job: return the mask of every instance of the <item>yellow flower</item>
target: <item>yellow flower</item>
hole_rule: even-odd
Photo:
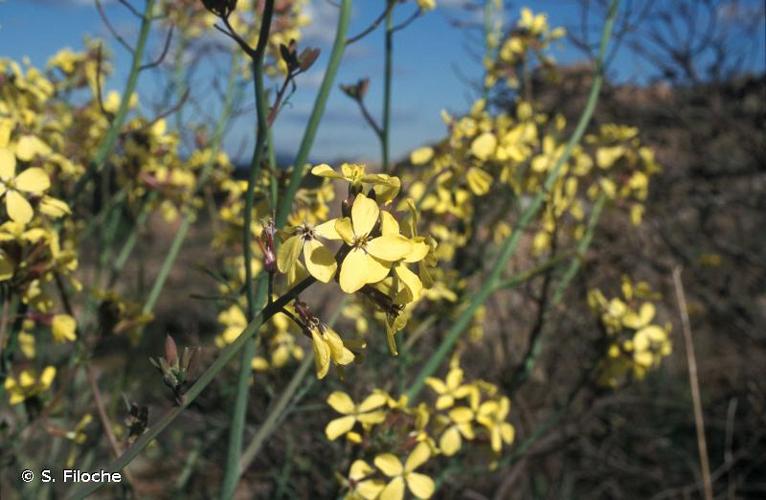
[[[471,393],[470,402],[471,407],[454,407],[449,411],[448,416],[450,424],[443,432],[439,442],[439,446],[443,454],[447,456],[452,456],[462,447],[462,437],[471,441],[474,437],[474,432],[471,423],[476,417],[479,404],[478,390]]]
[[[530,9],[525,7],[521,11],[521,16],[518,25],[521,28],[525,28],[531,35],[538,35],[543,33],[548,30],[547,18],[546,14],[542,14],[534,15]]]
[[[374,392],[357,406],[347,393],[336,391],[329,395],[327,402],[333,409],[344,416],[330,421],[326,427],[325,432],[328,439],[332,441],[345,434],[350,441],[359,443],[362,439],[357,432],[350,432],[357,421],[366,429],[385,420],[385,411],[377,410],[387,404],[388,398],[386,394],[381,392]]]
[[[426,164],[431,161],[434,155],[434,150],[430,147],[422,147],[412,151],[410,156],[410,160],[413,165],[422,165]]]
[[[430,246],[425,242],[425,238],[418,237],[416,232],[415,237],[409,240],[411,245],[411,250],[399,260],[392,265],[393,270],[397,280],[403,285],[402,290],[403,294],[399,293],[395,299],[395,303],[408,303],[418,299],[423,287],[422,283],[418,275],[409,269],[406,264],[419,262],[423,260],[430,250]],[[381,233],[384,237],[401,238],[399,225],[395,218],[388,212],[384,211],[380,213],[381,225]],[[415,231],[411,226],[410,231]]]
[[[24,224],[28,223],[34,215],[33,209],[30,203],[21,193],[29,193],[35,195],[40,195],[50,187],[50,181],[48,175],[40,168],[35,167],[27,169],[16,176],[16,157],[11,151],[5,148],[0,148],[0,196],[5,195],[5,203],[8,216],[14,221]]]
[[[472,154],[481,161],[485,161],[495,154],[497,144],[497,139],[493,133],[485,132],[472,141],[471,148]]]
[[[341,173],[337,173],[328,164],[321,164],[312,168],[311,173],[317,176],[345,180],[351,183],[353,193],[360,193],[366,185],[371,187],[375,192],[377,200],[381,203],[389,203],[398,193],[401,186],[400,180],[396,177],[385,174],[367,174],[364,165],[345,163],[341,165]]]
[[[428,11],[432,10],[436,8],[436,0],[417,0],[417,3],[420,9],[424,11]]]
[[[412,246],[409,240],[398,233],[372,237],[371,234],[379,219],[380,211],[376,202],[362,194],[358,194],[355,199],[351,211],[351,217],[336,220],[335,229],[345,243],[351,247],[341,265],[339,280],[341,289],[347,293],[354,293],[360,289],[366,284],[376,283],[383,280],[388,274],[394,262],[407,256],[412,250]]]
[[[241,307],[235,304],[218,314],[218,322],[224,325],[225,329],[220,335],[216,337],[216,345],[220,348],[235,341],[237,338],[247,326],[247,319]]]
[[[414,449],[403,464],[395,455],[388,453],[377,455],[374,460],[375,465],[387,476],[392,478],[380,494],[380,500],[403,500],[406,485],[412,494],[419,498],[429,499],[434,493],[435,485],[432,479],[426,475],[414,471],[431,457],[430,447],[425,442],[421,442]]]
[[[507,397],[503,397],[498,401],[488,401],[484,403],[479,407],[476,418],[477,422],[486,427],[490,434],[491,444],[493,451],[497,453],[501,451],[503,443],[509,444],[513,441],[515,432],[513,426],[505,420],[510,410],[510,401]]]
[[[349,493],[345,498],[347,500],[355,500],[359,499],[370,500],[377,499],[385,486],[385,483],[379,479],[374,479],[369,477],[376,471],[368,464],[362,460],[356,460],[350,467],[348,479]]]
[[[462,385],[463,377],[463,370],[459,368],[453,368],[448,373],[445,381],[432,377],[428,377],[425,382],[433,390],[439,395],[435,407],[438,411],[454,406],[456,399],[461,399],[470,396],[475,389],[471,385]]]
[[[58,314],[53,316],[51,328],[53,337],[56,342],[72,341],[76,340],[76,331],[77,325],[76,321],[72,316],[65,314]]]
[[[18,379],[10,376],[5,380],[4,387],[9,396],[9,404],[14,405],[18,404],[29,398],[33,397],[49,389],[56,374],[56,369],[52,366],[47,366],[39,376],[31,370],[24,370],[19,374]]]
[[[322,379],[327,375],[331,361],[336,365],[347,365],[354,361],[354,355],[350,350],[346,348],[340,336],[332,329],[328,325],[321,324],[310,328],[317,378]]]
[[[294,234],[285,240],[279,248],[277,258],[277,266],[280,272],[288,274],[288,281],[292,283],[295,279],[297,268],[296,264],[302,251],[306,268],[313,277],[324,283],[328,283],[333,277],[337,268],[335,258],[331,251],[319,241],[318,236],[333,240],[341,239],[335,230],[335,219],[313,227],[305,224],[294,229]]]

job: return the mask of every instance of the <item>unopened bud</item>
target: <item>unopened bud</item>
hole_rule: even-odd
[[[236,9],[237,0],[201,0],[206,9],[217,16],[222,18],[226,18]]]

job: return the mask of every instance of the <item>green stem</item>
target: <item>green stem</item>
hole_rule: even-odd
[[[305,165],[312,146],[331,90],[346,46],[346,35],[351,13],[351,0],[341,0],[336,35],[329,61],[306,128],[293,165],[293,169],[286,192],[280,200],[276,218],[276,225],[279,229],[285,224],[292,209],[293,200],[303,178]]]
[[[239,461],[239,474],[244,473],[258,454],[266,441],[273,433],[291,399],[309,372],[314,363],[313,356],[307,355],[302,362],[290,381],[287,387],[283,390],[274,406],[270,409],[268,415],[243,453]]]
[[[389,164],[390,127],[392,73],[393,39],[393,8],[388,8],[386,13],[385,28],[384,55],[384,80],[383,99],[382,128],[380,138],[382,153],[382,172],[388,172]],[[392,3],[395,0],[387,0]]]
[[[238,71],[238,58],[235,54],[232,59],[222,111],[215,128],[210,147],[210,155],[200,172],[194,194],[200,193],[211,173],[220,149],[226,125],[233,109],[235,98],[236,83]],[[156,277],[149,294],[142,309],[144,313],[151,313],[163,289],[168,276],[173,266],[195,217],[194,209],[187,207],[191,212],[184,216],[175,234],[169,250]]]
[[[268,415],[243,453],[239,461],[239,466],[240,474],[246,470],[257,456],[262,447],[275,430],[278,423],[284,414],[285,410],[305,378],[308,374],[313,363],[313,356],[306,356],[285,389],[283,390],[274,406],[270,409]],[[344,297],[337,308],[327,322],[328,326],[332,327],[338,319],[343,308],[347,302],[347,296]]]
[[[112,265],[110,278],[106,287],[111,288],[116,282],[138,241],[138,236],[145,224],[151,211],[151,205],[157,197],[157,191],[150,193],[147,197],[142,206],[139,214],[136,218],[135,223]]]
[[[219,355],[186,392],[179,405],[168,411],[160,420],[150,427],[146,431],[134,444],[119,457],[105,468],[108,472],[119,472],[124,468],[186,409],[215,378],[218,374],[244,346],[245,342],[255,334],[263,323],[269,319],[317,280],[311,278],[307,278],[293,287],[290,291],[265,307],[243,330],[241,334],[230,344],[223,349]],[[83,498],[99,489],[104,483],[86,483],[74,490],[69,498],[76,499]]]
[[[547,271],[557,266],[564,261],[572,257],[575,252],[565,252],[555,256],[533,268],[522,272],[504,281],[497,283],[496,288],[499,289],[505,289],[514,288]]]
[[[504,241],[499,254],[482,287],[473,297],[467,308],[463,310],[457,320],[447,332],[440,345],[420,371],[407,394],[409,401],[413,402],[424,386],[426,378],[433,375],[451,351],[461,334],[470,323],[476,311],[495,290],[508,261],[515,253],[525,229],[540,210],[545,199],[555,184],[566,161],[570,158],[575,147],[581,139],[593,114],[603,82],[603,59],[611,34],[619,0],[612,0],[602,36],[599,55],[595,65],[593,82],[587,102],[579,121],[562,154],[558,159],[549,173],[542,188],[535,196],[522,214],[512,234]]]
[[[122,128],[126,120],[131,98],[135,91],[143,62],[142,62],[153,19],[153,11],[156,0],[146,0],[138,37],[133,53],[130,70],[118,109],[86,172],[76,183],[73,196],[78,197],[80,193],[84,191],[85,184],[98,172],[102,169],[106,160],[113,151]]]
[[[262,275],[258,282],[258,291],[256,295],[252,265],[253,256],[252,247],[252,224],[254,205],[255,187],[260,175],[264,152],[270,129],[267,117],[267,106],[263,70],[264,57],[270,31],[275,0],[266,0],[262,16],[259,36],[252,63],[257,118],[256,127],[256,140],[248,180],[245,202],[243,237],[243,246],[245,274],[245,287],[247,302],[247,319],[252,322],[256,311],[266,299],[268,282]],[[225,500],[233,497],[240,477],[239,460],[242,449],[242,441],[245,425],[249,392],[249,384],[252,374],[251,362],[256,350],[256,342],[254,336],[246,341],[242,350],[236,393],[232,414],[226,464],[221,494],[221,498]]]
[[[578,243],[575,255],[554,292],[550,305],[550,309],[543,311],[541,322],[544,322],[550,310],[561,303],[564,293],[579,270],[586,252],[591,243],[607,197],[602,193],[596,201],[590,216],[586,232]],[[512,392],[526,381],[542,351],[544,334],[542,326],[537,335],[532,335],[528,349],[518,369],[511,378],[508,391]]]

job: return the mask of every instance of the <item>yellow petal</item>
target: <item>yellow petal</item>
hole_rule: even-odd
[[[72,341],[76,340],[76,328],[77,324],[75,319],[71,316],[66,314],[58,314],[53,316],[52,323],[52,331],[53,337],[56,342]]]
[[[301,251],[303,241],[302,237],[298,235],[292,236],[282,243],[278,250],[277,261],[277,266],[280,272],[287,273],[294,270]]]
[[[400,460],[394,455],[390,453],[386,453],[375,456],[374,463],[385,475],[391,477],[398,476],[402,474],[404,470]]]
[[[312,346],[314,354],[317,378],[320,379],[324,378],[327,374],[329,370],[330,360],[330,349],[326,342],[320,337],[316,330],[312,330]]]
[[[380,260],[370,255],[365,255],[366,259],[366,283],[373,284],[381,281],[387,277],[389,273],[391,264]]]
[[[336,232],[345,243],[349,245],[353,245],[355,240],[351,219],[347,217],[343,217],[345,218],[335,219],[334,228]]]
[[[337,266],[334,256],[330,250],[317,240],[308,240],[303,247],[304,259],[306,267],[309,273],[318,280],[324,283],[330,282],[336,272]]]
[[[45,155],[49,154],[51,150],[50,147],[37,137],[33,135],[25,135],[20,137],[16,146],[16,156],[23,161],[29,161],[39,154],[40,155]]]
[[[430,458],[431,452],[429,445],[424,442],[420,442],[410,454],[405,463],[404,467],[407,472],[410,472],[416,469]]]
[[[497,144],[497,140],[493,133],[485,132],[476,138],[471,145],[471,151],[474,156],[483,161],[487,159],[494,154]]]
[[[400,477],[397,477],[387,484],[383,491],[380,494],[379,500],[402,500],[404,497],[404,492],[405,486],[404,479]]]
[[[353,293],[359,290],[367,283],[368,273],[368,256],[364,251],[358,248],[353,248],[345,257],[341,265],[339,280],[341,289],[347,293]]]
[[[354,416],[346,416],[330,421],[326,427],[325,432],[328,439],[332,441],[345,434],[352,429],[356,420]]]
[[[383,411],[372,411],[374,412],[364,413],[357,416],[358,421],[365,425],[376,424],[382,423],[386,418],[386,413]]]
[[[417,275],[413,272],[404,264],[400,264],[394,267],[394,269],[397,276],[404,284],[411,296],[412,301],[417,300],[420,296],[422,289],[422,284]]]
[[[5,148],[0,148],[0,180],[7,181],[14,178],[15,175],[16,159],[15,155],[9,150]]]
[[[431,247],[422,239],[416,240],[410,240],[412,247],[411,251],[404,257],[404,262],[409,263],[413,263],[418,262],[424,259],[427,255]]]
[[[599,167],[603,169],[607,169],[613,165],[622,157],[625,152],[624,146],[618,145],[617,146],[605,147],[599,148],[596,153],[596,162]]]
[[[355,404],[349,395],[341,391],[335,391],[329,395],[326,401],[329,406],[339,413],[344,414],[349,414],[355,411]]]
[[[337,364],[342,365],[350,364],[354,359],[354,354],[344,346],[342,339],[335,331],[328,327],[325,327],[325,331],[323,333],[323,337],[330,348],[332,360]]]
[[[434,150],[430,147],[422,147],[413,151],[410,156],[410,160],[413,165],[422,165],[428,163],[432,159],[434,154]]]
[[[31,204],[20,194],[14,190],[6,192],[6,208],[9,216],[12,220],[21,224],[27,224],[32,218],[34,214]]]
[[[481,168],[471,167],[466,174],[466,179],[472,192],[478,196],[481,196],[487,193],[491,187],[493,178]]]
[[[386,404],[387,400],[386,395],[381,392],[375,392],[369,396],[360,404],[358,408],[359,412],[368,412],[372,410],[380,407]]]
[[[47,390],[51,385],[55,377],[56,373],[56,368],[52,366],[47,366],[43,371],[40,377],[40,385],[42,386],[43,390]]]
[[[50,217],[58,218],[71,213],[69,206],[64,201],[48,196],[44,196],[41,200],[39,208],[42,213]]]
[[[423,474],[417,473],[409,473],[406,477],[407,484],[410,490],[417,498],[428,499],[434,494],[435,488],[434,481],[429,477]]]
[[[40,193],[46,190],[50,187],[50,179],[46,172],[42,168],[32,167],[34,168],[29,168],[19,174],[15,180],[15,187],[19,190],[32,193]]]
[[[366,250],[373,256],[383,260],[392,262],[403,258],[412,251],[412,243],[402,235],[385,235],[373,239],[367,243]]]
[[[374,473],[374,469],[368,464],[363,460],[357,459],[351,466],[349,470],[349,478],[358,481]]]
[[[450,410],[449,415],[450,419],[457,423],[465,423],[469,422],[473,420],[473,412],[470,408],[464,407],[456,407]]]
[[[400,231],[399,224],[390,212],[384,210],[380,212],[381,226],[381,233],[385,236],[389,235],[394,236],[399,235]]]
[[[320,237],[330,240],[340,240],[341,238],[340,234],[336,231],[335,225],[338,219],[332,219],[318,225],[313,228],[315,234]]]
[[[362,194],[356,195],[352,208],[351,215],[354,233],[356,237],[361,237],[370,233],[378,220],[378,216],[380,211],[376,202],[368,198]]]
[[[442,453],[447,456],[452,456],[462,447],[462,440],[461,435],[456,426],[451,426],[443,433],[440,439],[439,444]]]
[[[359,494],[364,500],[371,500],[378,499],[381,492],[385,486],[383,482],[376,479],[360,481],[355,488],[355,492]]]
[[[342,175],[334,171],[329,165],[325,164],[319,164],[321,165],[314,166],[311,171],[312,174],[318,176],[323,177],[327,177],[337,179],[342,179],[343,177]]]

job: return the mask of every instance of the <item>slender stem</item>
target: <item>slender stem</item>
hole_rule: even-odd
[[[476,311],[488,298],[493,292],[510,257],[515,254],[525,229],[538,213],[545,199],[557,180],[564,164],[570,158],[575,146],[579,143],[593,114],[603,82],[603,59],[613,27],[619,0],[612,0],[602,34],[599,56],[595,66],[592,87],[585,107],[576,127],[563,152],[549,173],[542,188],[521,215],[513,233],[504,241],[499,254],[482,287],[473,297],[467,308],[465,308],[446,334],[440,345],[423,367],[407,393],[408,399],[412,402],[423,388],[426,378],[433,375],[451,351],[461,334],[470,323]]]
[[[210,175],[221,145],[226,125],[233,109],[238,69],[238,58],[235,54],[232,59],[223,107],[212,138],[210,148],[210,155],[200,172],[195,190],[195,194],[200,192]],[[165,283],[194,220],[194,213],[187,213],[183,218],[177,230],[168,252],[157,275],[143,307],[143,312],[148,313],[152,311],[164,287]],[[187,210],[193,210],[190,206]]]
[[[192,223],[192,216],[185,216],[182,220],[171,243],[171,245],[147,297],[141,312],[145,314],[152,312],[160,296],[170,272],[178,256]]]
[[[274,406],[269,411],[269,413],[261,426],[241,456],[239,463],[240,474],[245,472],[256,457],[265,443],[275,430],[287,407],[303,381],[308,374],[313,363],[313,356],[306,356],[288,384],[282,392]],[[327,322],[328,326],[333,327],[347,301],[345,296],[334,313]]]
[[[260,175],[263,156],[270,129],[264,84],[263,63],[271,26],[275,0],[266,0],[261,20],[259,36],[252,63],[257,118],[256,127],[256,141],[250,168],[246,193],[243,235],[243,244],[245,275],[245,287],[247,302],[247,319],[252,322],[256,311],[261,305],[267,295],[266,280],[261,277],[258,282],[258,291],[256,295],[252,264],[253,257],[252,246],[252,224],[254,205],[255,186]],[[227,456],[221,494],[222,499],[227,500],[234,496],[239,477],[239,459],[242,448],[242,440],[245,424],[249,392],[248,388],[252,373],[251,362],[256,350],[256,339],[252,335],[245,343],[242,352],[235,399],[232,413]]]
[[[590,216],[586,232],[578,243],[575,255],[554,292],[549,308],[542,311],[540,321],[541,325],[537,332],[530,340],[530,344],[521,363],[511,377],[509,391],[513,391],[526,381],[542,351],[544,336],[543,325],[550,310],[560,304],[566,291],[579,270],[583,259],[591,243],[607,197],[602,193],[596,201]]]
[[[105,162],[114,149],[121,130],[126,120],[132,96],[136,88],[142,64],[142,60],[149,36],[154,7],[156,0],[146,0],[139,33],[135,48],[132,52],[132,58],[130,70],[118,109],[109,127],[85,173],[78,181],[73,192],[73,197],[78,197],[87,183],[96,173],[102,169]]]
[[[497,289],[501,289],[514,288],[547,271],[557,266],[564,261],[572,257],[577,252],[562,252],[533,268],[522,272],[504,281],[497,283]]]
[[[386,13],[384,51],[384,79],[383,100],[382,123],[382,130],[380,136],[382,154],[381,159],[382,163],[381,167],[383,172],[388,172],[389,166],[389,154],[390,130],[391,100],[393,45],[393,8],[389,8]],[[394,4],[394,0],[388,0],[390,4]]]
[[[273,433],[287,406],[314,364],[313,356],[307,355],[302,362],[290,381],[287,387],[285,387],[276,403],[269,411],[268,415],[243,453],[239,460],[239,474],[244,473],[258,454],[266,441]]]
[[[698,447],[705,500],[713,500],[713,493],[711,475],[705,433],[705,428],[695,351],[685,295],[681,275],[681,267],[676,267],[673,271],[673,277],[675,292],[682,324],[682,331],[684,339],[688,369]]]
[[[151,211],[151,205],[157,196],[157,192],[153,192],[148,195],[142,206],[139,214],[127,238],[123,243],[122,247],[111,267],[111,271],[107,287],[111,288],[116,282],[138,241],[138,236],[145,224]]]
[[[243,330],[241,334],[230,344],[223,349],[217,358],[213,362],[199,377],[183,396],[179,405],[172,408],[157,422],[152,426],[127,450],[120,457],[104,469],[109,472],[119,472],[125,467],[165,429],[194,401],[243,347],[245,342],[257,332],[261,325],[315,282],[315,278],[307,278],[296,285],[288,292],[263,309]],[[74,490],[68,498],[77,499],[83,498],[99,489],[104,483],[86,483]]]
[[[351,0],[341,0],[339,15],[335,39],[328,64],[297,154],[293,164],[293,168],[287,189],[279,204],[275,223],[278,229],[286,223],[288,215],[292,209],[293,200],[303,178],[305,165],[312,146],[331,90],[346,46],[346,35],[351,13]]]

